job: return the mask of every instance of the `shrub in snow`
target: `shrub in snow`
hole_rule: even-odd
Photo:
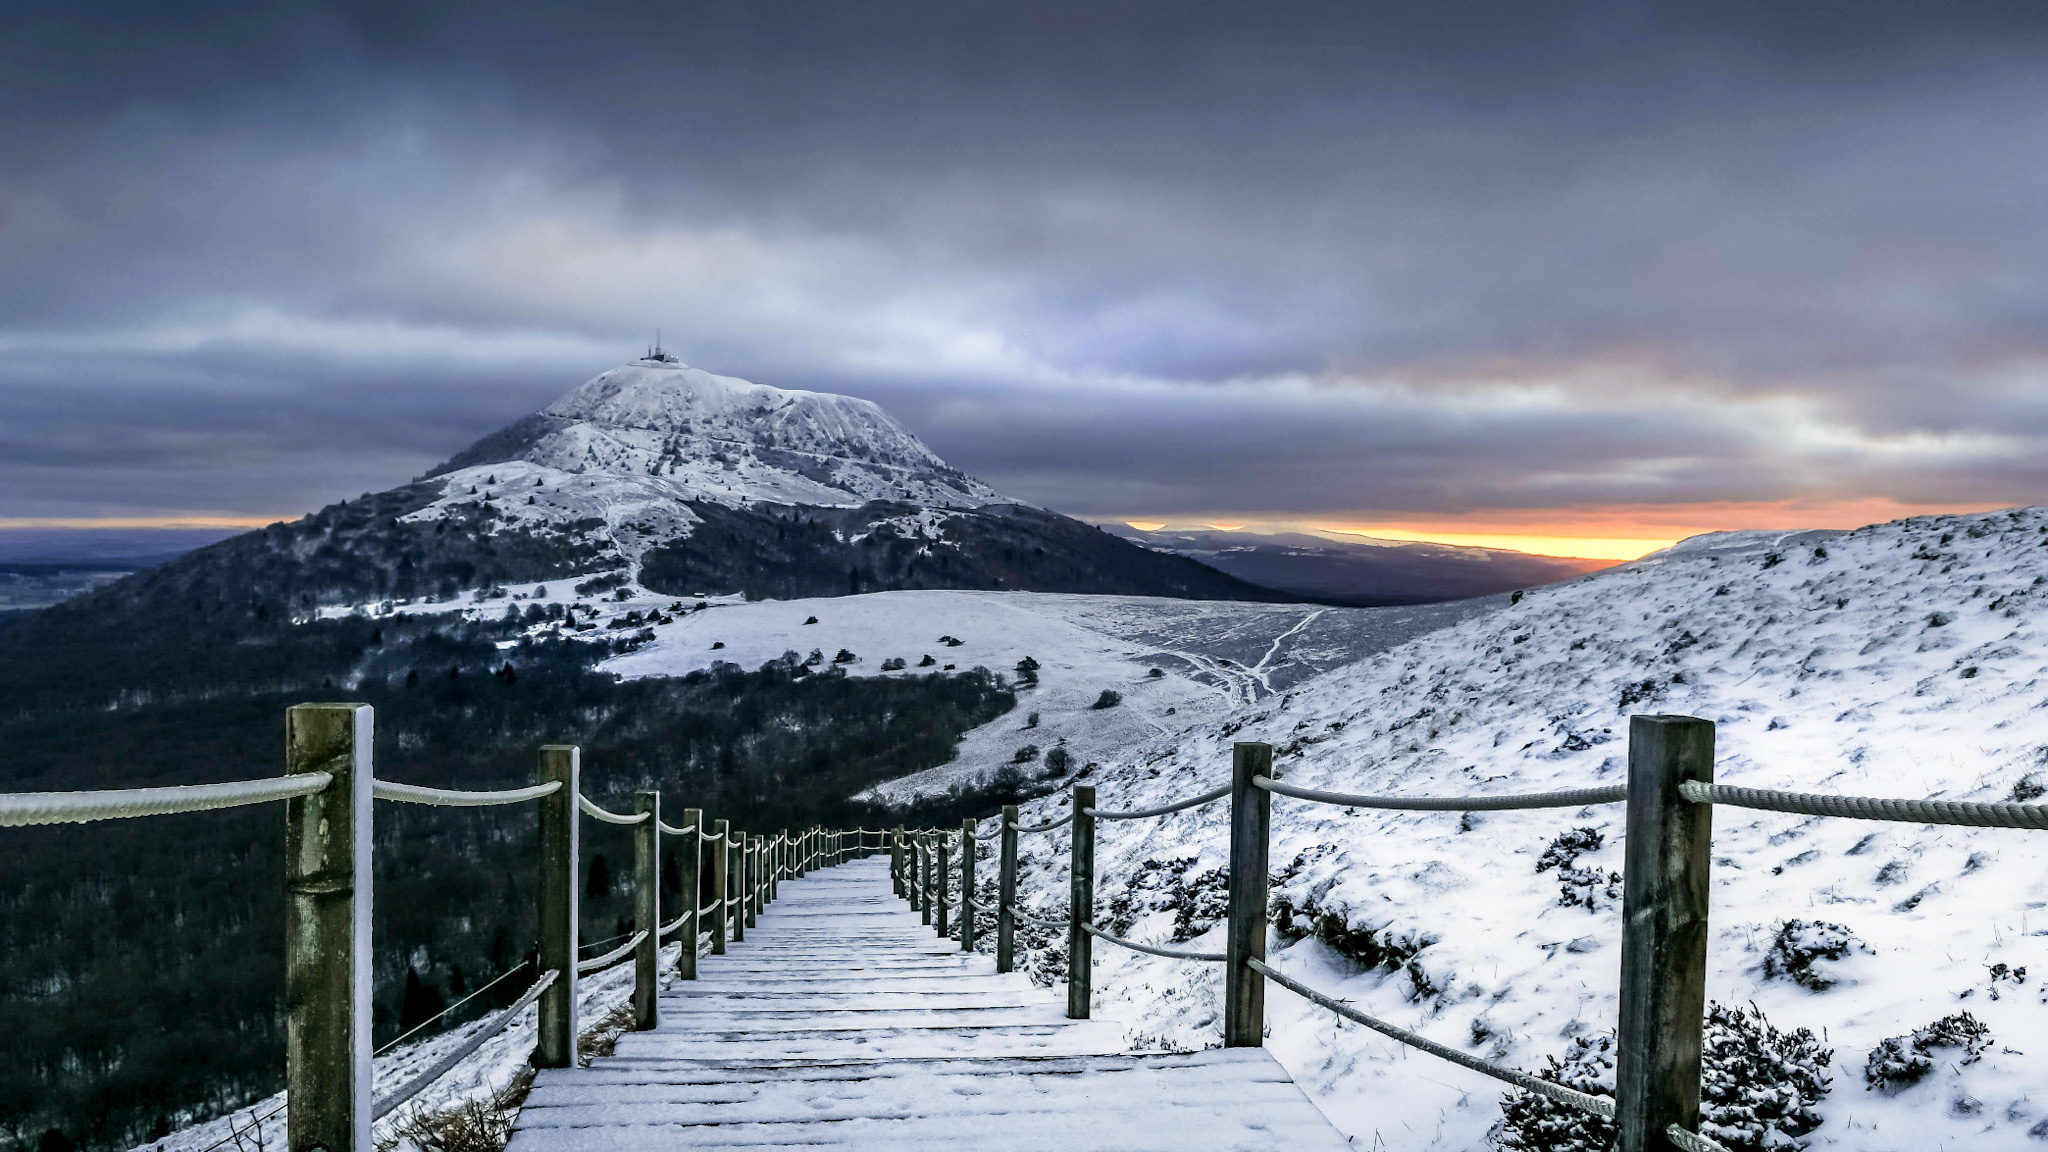
[[[1069,769],[1071,758],[1069,751],[1063,747],[1055,747],[1045,755],[1045,774],[1048,778],[1064,775]]]
[[[1871,1051],[1866,1061],[1865,1076],[1867,1087],[1889,1095],[1900,1091],[1918,1082],[1932,1070],[1935,1051],[1960,1050],[1960,1058],[1954,1061],[1960,1066],[1976,1062],[1991,1042],[1990,1029],[1967,1011],[1937,1020],[1908,1034],[1887,1038]]]
[[[1013,756],[1012,763],[1019,764],[1035,761],[1040,755],[1040,748],[1034,744],[1028,744],[1017,749]]]
[[[849,664],[857,661],[858,657],[848,649],[842,648],[837,652],[833,658],[832,663],[836,665],[845,664]]]
[[[1126,887],[1108,901],[1106,922],[1112,934],[1125,935],[1140,916],[1156,911],[1174,912],[1173,942],[1183,942],[1205,933],[1225,917],[1228,903],[1228,878],[1226,869],[1213,868],[1190,877],[1194,859],[1156,860],[1146,859]]]
[[[1703,1036],[1700,1131],[1734,1152],[1756,1152],[1805,1148],[1802,1138],[1821,1124],[1815,1107],[1832,1085],[1824,1070],[1834,1055],[1807,1029],[1780,1032],[1753,1006],[1746,1011],[1710,1003]],[[1606,1152],[1614,1143],[1613,1123],[1533,1094],[1515,1091],[1503,1099],[1503,1117],[1494,1134],[1500,1147],[1531,1152]],[[1563,1058],[1546,1057],[1547,1066],[1537,1076],[1591,1094],[1611,1096],[1614,1090],[1614,1036],[1575,1037]]]
[[[1544,850],[1536,865],[1536,871],[1540,873],[1555,868],[1568,868],[1574,864],[1580,854],[1599,849],[1604,842],[1603,834],[1597,829],[1589,827],[1579,827],[1559,833]]]
[[[1747,1011],[1711,1004],[1706,1022],[1702,1058],[1702,1133],[1733,1151],[1804,1148],[1801,1138],[1821,1125],[1815,1106],[1832,1088],[1825,1071],[1833,1055],[1808,1028],[1779,1032],[1753,1004]]]
[[[917,666],[922,668],[933,666],[936,662],[934,658],[926,653],[919,662]]]
[[[1091,706],[1092,709],[1101,710],[1118,706],[1122,700],[1121,694],[1113,690],[1105,689]]]
[[[2048,788],[2036,777],[2031,775],[2021,779],[2014,784],[2010,794],[2010,800],[2014,802],[2030,802],[2048,794]]]
[[[1312,934],[1335,950],[1367,968],[1382,968],[1392,971],[1410,965],[1416,955],[1435,942],[1436,938],[1417,931],[1398,931],[1392,927],[1352,926],[1345,914],[1321,910],[1311,905],[1295,906],[1286,896],[1275,896],[1272,902],[1272,920],[1281,935],[1296,939]]]
[[[1584,907],[1590,912],[1619,902],[1622,895],[1622,877],[1620,873],[1593,868],[1566,867],[1559,870],[1560,888],[1559,905],[1567,907]]]
[[[902,658],[890,658],[885,660],[881,666],[881,671],[890,671],[901,670],[906,667],[906,661]]]
[[[1819,961],[1841,961],[1854,950],[1870,954],[1871,949],[1845,926],[1826,922],[1793,919],[1781,923],[1764,957],[1763,970],[1766,978],[1787,978],[1813,991],[1823,991],[1835,985],[1836,979],[1814,965]]]

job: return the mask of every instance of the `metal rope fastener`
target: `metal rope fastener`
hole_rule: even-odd
[[[467,807],[517,804],[552,794],[564,785],[560,780],[511,790],[477,791],[455,790],[405,784],[380,779],[373,781],[372,789],[375,799],[427,805]]]
[[[2048,830],[2048,805],[1883,798],[1810,794],[1684,781],[1679,784],[1680,795],[1690,801],[1817,816],[1965,826]]]
[[[1212,791],[1155,808],[1129,811],[1107,811],[1091,808],[1082,810],[1089,816],[1105,820],[1124,820],[1160,816],[1202,805],[1227,796],[1231,790],[1231,786],[1227,784]]]
[[[1228,957],[1222,953],[1207,953],[1175,950],[1141,943],[1112,935],[1091,924],[1082,924],[1082,930],[1099,939],[1139,952],[1167,958],[1207,962],[1225,962]]]
[[[0,827],[84,822],[230,808],[293,798],[319,792],[333,781],[331,773],[311,772],[282,777],[225,783],[82,792],[47,792],[0,794]]]
[[[1272,794],[1338,806],[1399,810],[1450,811],[1486,811],[1578,807],[1593,804],[1616,803],[1626,800],[1626,785],[1618,785],[1543,793],[1499,796],[1406,797],[1374,796],[1340,793],[1286,785],[1264,776],[1253,777],[1252,784]]]
[[[635,933],[628,941],[612,951],[577,963],[575,972],[579,976],[588,975],[601,970],[630,955],[646,937],[647,933],[643,930]]]
[[[1245,963],[1268,979],[1344,1017],[1398,1041],[1459,1065],[1531,1092],[1610,1120],[1615,1116],[1614,1102],[1609,1098],[1583,1093],[1520,1071],[1495,1065],[1447,1047],[1420,1035],[1365,1014],[1349,1005],[1283,976],[1259,959],[1247,957]]]
[[[372,1110],[373,1123],[409,1100],[473,1053],[484,1043],[505,1029],[522,1010],[532,1004],[557,978],[558,971],[548,970],[513,1004],[487,1025],[476,1032],[461,1045],[395,1091],[375,1101]]]
[[[590,816],[601,821],[617,825],[636,825],[650,818],[653,812],[641,812],[630,816],[613,813],[598,806],[588,798],[579,793],[578,801],[581,811]]]

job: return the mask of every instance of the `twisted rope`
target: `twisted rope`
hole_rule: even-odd
[[[213,784],[80,792],[49,792],[0,794],[0,826],[22,826],[95,821],[229,808],[288,799],[321,791],[334,779],[330,773],[312,772],[276,778]]]
[[[1065,825],[1073,820],[1073,813],[1069,812],[1066,816],[1042,825],[1030,826],[1023,826],[1012,822],[1011,827],[1022,833],[1031,833],[1049,831]]]
[[[1112,935],[1091,924],[1081,924],[1082,931],[1105,941],[1136,951],[1166,958],[1210,962],[1223,962],[1228,959],[1224,953],[1208,953],[1174,950],[1141,943]]]
[[[373,1123],[409,1100],[473,1053],[484,1043],[505,1029],[519,1012],[528,1006],[555,981],[558,971],[548,970],[513,1004],[490,1023],[476,1032],[461,1045],[395,1091],[375,1101],[372,1110]]]
[[[427,805],[467,807],[504,805],[521,803],[551,794],[564,786],[561,780],[516,789],[489,791],[465,791],[404,784],[385,780],[375,780],[371,788],[376,799]]]
[[[628,941],[612,951],[599,956],[577,962],[576,971],[577,976],[588,975],[603,969],[631,954],[647,936],[647,932],[643,930],[634,934]]]
[[[1626,799],[1626,785],[1618,785],[1543,793],[1501,796],[1405,797],[1372,796],[1341,793],[1285,785],[1263,775],[1252,779],[1254,785],[1273,794],[1339,806],[1402,810],[1445,811],[1487,811],[1577,807],[1593,804],[1621,802]]]
[[[1372,1017],[1342,1002],[1299,983],[1279,973],[1260,960],[1247,957],[1246,964],[1272,981],[1348,1019],[1372,1029],[1397,1041],[1527,1091],[1610,1120],[1615,1117],[1614,1104],[1611,1099],[1579,1092],[1516,1070],[1499,1066],[1447,1047],[1418,1034]]]
[[[694,824],[680,829],[669,825],[664,822],[657,821],[657,826],[662,834],[673,836],[683,836],[696,832],[699,827]]]
[[[1670,1141],[1683,1152],[1730,1152],[1724,1146],[1702,1135],[1691,1132],[1674,1123],[1666,1126],[1665,1134]]]
[[[617,825],[637,825],[652,816],[652,812],[641,812],[630,816],[613,813],[600,807],[586,797],[579,794],[578,801],[581,811],[590,816],[601,821]]]
[[[1159,816],[1205,804],[1227,796],[1232,786],[1227,784],[1212,791],[1156,808],[1130,811],[1106,811],[1090,808],[1082,810],[1089,816],[1106,820],[1124,820]]]
[[[2013,803],[1993,803],[1819,795],[1684,781],[1679,784],[1680,795],[1691,801],[1818,816],[1965,826],[2048,830],[2048,805]]]
[[[668,924],[659,926],[656,939],[664,938],[676,931],[691,917],[687,911],[677,916],[675,920]]]

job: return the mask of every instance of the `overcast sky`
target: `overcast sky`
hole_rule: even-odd
[[[1421,532],[1662,537],[1708,527],[1858,523],[1916,511],[2048,501],[2048,11],[2038,3],[1274,4],[161,4],[15,4],[0,19],[0,519],[271,519],[400,482],[641,349],[656,326],[689,364],[776,385],[847,392],[881,401],[948,459],[1018,497],[1091,518],[1407,526]]]

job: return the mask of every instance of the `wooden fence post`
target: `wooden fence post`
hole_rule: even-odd
[[[735,943],[744,942],[746,928],[751,922],[751,898],[747,888],[746,850],[748,837],[744,831],[735,830],[731,834],[732,843],[727,846],[732,858],[730,873],[733,890],[729,894],[733,900],[734,914],[730,920],[731,938]]]
[[[760,839],[759,834],[738,833],[739,850],[736,862],[736,874],[740,911],[736,921],[735,940],[743,942],[745,930],[756,926],[756,905],[758,864],[756,858]]]
[[[725,954],[730,931],[729,880],[729,820],[721,819],[713,823],[716,850],[711,859],[712,887],[717,896],[713,913],[711,928],[712,938],[710,952],[715,955]]]
[[[897,897],[903,899],[906,895],[906,889],[903,880],[904,856],[903,829],[899,826],[888,834],[888,843],[890,855],[890,870],[892,886]]]
[[[287,1089],[296,1105],[287,1116],[289,1152],[367,1152],[371,1147],[372,1070],[371,1066],[372,990],[371,979],[373,710],[361,704],[304,704],[287,709],[287,774],[329,772],[334,780],[320,792],[292,798],[286,804],[285,945]]]
[[[931,894],[931,859],[929,834],[921,832],[915,837],[916,851],[916,870],[913,882],[917,895],[917,901],[924,925],[928,926],[932,923]]]
[[[960,938],[962,952],[973,952],[975,940],[975,910],[972,903],[975,889],[976,844],[975,835],[976,821],[971,818],[964,818],[962,826]]]
[[[1708,919],[1712,805],[1689,802],[1678,792],[1681,781],[1712,782],[1716,726],[1711,721],[1685,716],[1639,715],[1630,717],[1628,793],[1626,801],[1620,995],[1616,1061],[1616,1152],[1664,1152],[1674,1147],[1664,1132],[1671,1123],[1693,1132],[1698,1126]]]
[[[1268,743],[1242,742],[1234,743],[1231,803],[1231,833],[1228,886],[1224,1044],[1229,1047],[1263,1046],[1263,1008],[1264,976],[1250,967],[1248,960],[1265,958],[1268,926],[1270,794],[1252,784],[1254,777],[1272,775],[1272,748]]]
[[[682,914],[684,921],[679,933],[680,948],[677,969],[678,978],[686,980],[696,980],[700,925],[699,910],[702,898],[701,849],[704,832],[702,809],[685,808],[681,826],[691,830],[683,839],[687,843],[679,847],[678,867],[681,891],[687,905]]]
[[[999,906],[996,927],[996,971],[1002,974],[1014,968],[1014,934],[1013,921],[1017,865],[1017,834],[1018,805],[1004,805],[1000,812]]]
[[[948,889],[949,885],[949,836],[943,831],[936,834],[936,884],[934,901],[936,915],[935,934],[943,939],[949,935]]]
[[[1091,786],[1075,786],[1072,790],[1073,815],[1071,841],[1069,950],[1068,957],[1068,1018],[1088,1019],[1091,1011],[1092,938],[1082,927],[1092,923],[1094,888],[1094,856],[1095,818],[1087,813],[1095,804],[1095,789]]]
[[[657,1004],[661,914],[660,889],[660,819],[659,792],[639,790],[636,794],[635,812],[646,814],[646,819],[634,827],[635,867],[635,931],[644,931],[646,936],[635,949],[634,1030],[651,1030],[658,1026],[658,1008]]]
[[[555,972],[555,981],[539,998],[539,1040],[532,1060],[537,1068],[563,1068],[574,1066],[578,1031],[576,969],[578,946],[578,908],[580,749],[570,745],[547,745],[539,751],[539,781],[560,781],[563,786],[538,801],[540,850],[538,975]]]

